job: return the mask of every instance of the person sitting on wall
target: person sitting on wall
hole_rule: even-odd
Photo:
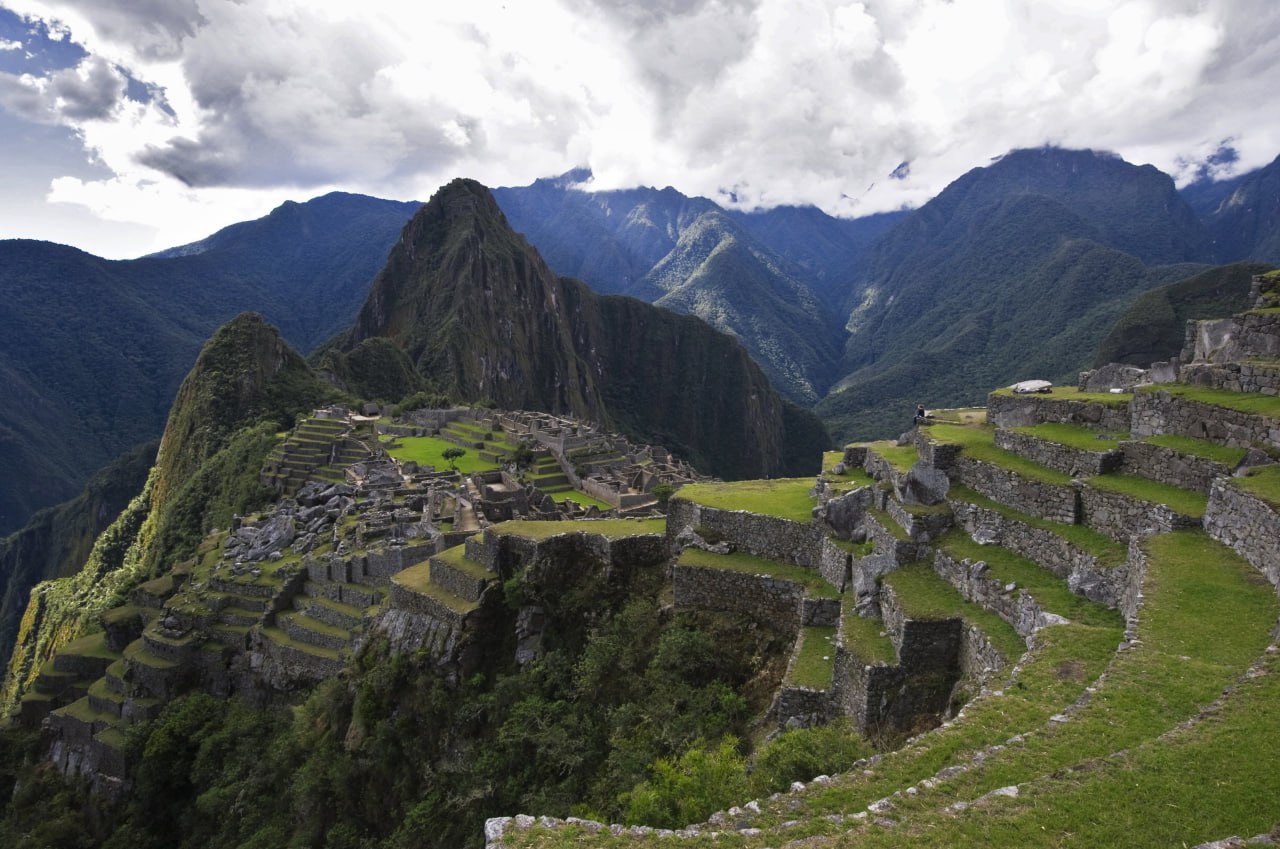
[[[927,417],[927,412],[923,404],[918,404],[913,421],[913,425],[917,426],[926,421]]]

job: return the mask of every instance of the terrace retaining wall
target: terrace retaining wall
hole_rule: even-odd
[[[1204,521],[1204,525],[1210,536],[1231,548],[1266,575],[1267,579],[1280,591],[1280,514],[1256,496],[1234,485],[1228,479],[1218,479],[1213,483]]]
[[[1182,528],[1200,527],[1202,518],[1180,514],[1166,505],[1148,501],[1119,493],[1094,488],[1086,482],[1079,490],[1084,524],[1119,541],[1126,542],[1132,537],[1156,533],[1163,533]]]
[[[1038,517],[1068,524],[1077,523],[1080,513],[1079,499],[1075,488],[1070,485],[1050,484],[1028,479],[1014,472],[984,461],[960,455],[953,471],[954,479],[993,500]]]
[[[994,435],[994,445],[1047,467],[1072,476],[1090,476],[1118,470],[1123,461],[1123,455],[1117,450],[1088,451],[1069,447],[1027,434],[998,428]]]
[[[1123,453],[1125,470],[1156,481],[1183,488],[1209,493],[1213,480],[1219,476],[1231,474],[1233,470],[1225,464],[1208,459],[1180,454],[1172,449],[1150,443],[1133,441],[1122,443],[1121,448]]]
[[[992,393],[987,396],[988,423],[1000,428],[1031,426],[1046,422],[1056,422],[1080,425],[1107,432],[1128,433],[1130,424],[1129,405],[1107,404],[1102,402],[1070,399],[1046,394],[1011,395]]]
[[[1280,418],[1252,414],[1186,399],[1161,390],[1136,392],[1132,403],[1133,415],[1132,431],[1135,438],[1164,434],[1174,434],[1247,448],[1256,442],[1280,448]]]

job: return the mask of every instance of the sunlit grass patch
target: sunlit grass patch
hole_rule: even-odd
[[[674,497],[718,509],[748,512],[806,523],[812,521],[812,510],[817,500],[809,494],[813,486],[813,478],[791,478],[720,483],[700,483],[686,484]]]

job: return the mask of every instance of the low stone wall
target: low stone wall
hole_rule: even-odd
[[[1210,536],[1231,548],[1265,574],[1270,582],[1280,590],[1280,515],[1264,501],[1234,485],[1228,479],[1218,479],[1212,486],[1204,524]]]
[[[1119,541],[1126,542],[1132,537],[1156,533],[1165,533],[1176,529],[1197,527],[1201,525],[1201,518],[1181,515],[1166,505],[1147,501],[1118,493],[1093,488],[1085,481],[1079,491],[1084,524]]]
[[[801,584],[767,575],[754,575],[723,569],[705,568],[676,563],[672,568],[672,582],[676,609],[724,611],[743,614],[785,633],[797,633],[801,623],[801,603],[804,597],[804,589]]]
[[[840,619],[840,600],[832,598],[802,598],[800,605],[801,624],[805,626],[828,627],[836,627]]]
[[[957,523],[973,538],[982,542],[999,545],[1015,553],[1032,560],[1067,582],[1071,591],[1112,608],[1117,608],[1128,581],[1128,566],[1109,568],[1099,563],[1095,556],[1073,545],[1066,539],[1052,532],[1009,518],[998,512],[978,505],[954,500],[952,504]]]
[[[1271,395],[1280,395],[1280,367],[1266,364],[1230,363],[1219,364],[1201,363],[1193,363],[1182,367],[1180,374],[1181,381],[1188,384],[1204,386],[1236,392],[1250,392]]]
[[[1048,467],[1072,476],[1090,476],[1118,470],[1123,461],[1123,456],[1119,450],[1086,451],[1051,442],[1028,434],[998,428],[994,435],[994,444],[998,447]]]
[[[779,726],[796,727],[810,727],[824,723],[831,718],[831,699],[829,691],[790,686],[783,686],[778,694],[777,717]]]
[[[958,560],[940,549],[935,555],[932,568],[953,586],[967,599],[998,615],[1012,626],[1019,635],[1026,639],[1041,627],[1062,621],[1060,617],[1047,613],[1031,595],[1016,587],[1011,591],[1006,590],[1006,584],[989,575],[985,561],[971,562],[967,560]],[[1003,658],[995,668],[1003,664]]]
[[[960,656],[960,670],[962,677],[973,680],[981,684],[987,682],[996,674],[1005,669],[1008,664],[1003,654],[997,649],[983,630],[975,625],[966,624],[963,629]]]
[[[988,423],[1000,428],[1031,426],[1046,422],[1066,423],[1086,426],[1108,432],[1128,433],[1130,425],[1130,414],[1128,406],[1106,404],[1096,401],[1073,400],[1046,394],[1009,395],[992,393],[987,397]]]
[[[763,558],[799,566],[817,569],[822,561],[824,531],[820,525],[738,511],[731,511],[703,506],[680,498],[678,494],[669,504],[667,523],[667,537],[674,545],[674,538],[685,528],[707,527],[714,530],[733,543],[735,549]]]
[[[1132,435],[1139,437],[1166,434],[1181,435],[1246,448],[1257,442],[1280,448],[1280,419],[1208,405],[1176,396],[1161,390],[1134,393]]]
[[[927,436],[927,431],[918,429],[914,437],[914,441],[919,461],[943,471],[947,471],[953,468],[956,458],[961,454],[963,447],[953,443],[943,443],[935,442]]]
[[[1233,470],[1222,463],[1198,457],[1183,455],[1171,449],[1148,443],[1135,441],[1122,443],[1121,448],[1123,454],[1125,470],[1156,481],[1187,489],[1208,493],[1214,478],[1224,475],[1230,475]]]
[[[842,548],[828,537],[823,537],[818,570],[825,580],[837,590],[843,592],[850,581],[853,554]]]
[[[957,459],[953,475],[959,482],[993,500],[1038,517],[1068,524],[1077,524],[1080,513],[1079,499],[1075,488],[1069,485],[1049,484],[1027,479],[1016,473],[974,458],[962,456]]]
[[[896,499],[890,499],[886,505],[886,510],[908,535],[912,542],[925,543],[937,538],[951,528],[955,522],[950,511],[938,512],[923,512],[916,513]]]

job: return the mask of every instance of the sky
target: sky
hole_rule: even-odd
[[[492,186],[522,185],[578,167],[592,169],[591,189],[665,185],[744,209],[810,203],[834,215],[855,216],[921,205],[960,175],[1012,149],[1051,145],[1112,151],[1137,164],[1152,163],[1178,180],[1219,179],[1266,165],[1280,153],[1280,2],[1264,0],[616,0],[0,0],[0,238],[34,238],[70,244],[107,258],[129,258],[199,239],[230,223],[259,217],[281,203],[340,190],[404,200],[424,200],[452,177],[467,176]]]

